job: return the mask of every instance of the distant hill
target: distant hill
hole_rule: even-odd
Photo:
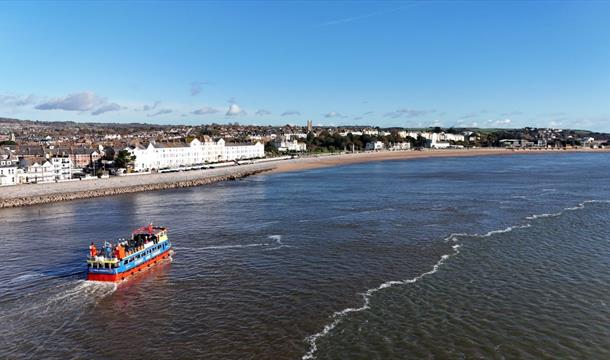
[[[162,128],[176,126],[181,126],[179,125],[162,125],[142,123],[103,123],[89,122],[59,121],[20,120],[22,119],[7,118],[0,117],[0,128],[6,127],[11,128],[17,126],[40,127],[67,128],[77,128],[75,127],[84,128]]]

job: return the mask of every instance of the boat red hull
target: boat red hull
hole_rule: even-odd
[[[87,280],[92,281],[114,282],[118,282],[123,280],[135,274],[143,271],[170,257],[170,251],[165,251],[165,252],[133,268],[123,272],[115,274],[110,274],[88,273],[87,276]]]

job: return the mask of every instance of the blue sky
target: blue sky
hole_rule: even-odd
[[[0,3],[0,116],[27,119],[115,122],[185,123],[304,124],[308,118],[322,125],[360,124],[413,127],[438,125],[448,126],[509,127],[530,126],[610,130],[610,2],[524,2],[457,2],[144,2],[60,2]]]

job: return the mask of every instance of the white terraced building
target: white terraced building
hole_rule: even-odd
[[[171,142],[157,143],[153,141],[144,146],[143,145],[131,146],[125,149],[135,156],[134,166],[134,170],[139,172],[144,171],[172,168],[177,168],[181,166],[188,166],[242,159],[249,159],[253,158],[264,157],[264,146],[261,142],[254,144],[226,144],[224,140],[220,139],[216,141],[206,136],[202,141],[195,139],[189,142]]]
[[[264,145],[260,142],[254,144],[248,143],[225,143],[224,156],[224,160],[227,161],[247,159],[261,158],[265,156],[264,149]]]
[[[0,186],[15,185],[19,182],[17,161],[8,155],[7,157],[0,157]]]
[[[23,169],[23,174],[21,174],[20,183],[38,183],[55,182],[55,168],[52,163],[52,162],[45,158],[32,158],[28,159],[22,158],[19,163],[19,167]]]
[[[54,169],[54,174],[56,182],[57,181],[67,180],[71,179],[72,175],[72,161],[69,156],[65,155],[66,156],[55,156],[50,158],[52,164]]]

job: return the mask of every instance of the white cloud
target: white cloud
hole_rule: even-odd
[[[247,115],[245,114],[247,113],[236,104],[234,103],[230,105],[229,108],[226,113],[226,116],[232,116]]]
[[[495,125],[502,126],[510,125],[512,122],[512,120],[507,118],[507,119],[496,120],[494,123]]]
[[[214,114],[220,112],[220,110],[211,107],[205,106],[201,108],[193,111],[192,110],[191,114],[196,115],[205,115]]]
[[[97,107],[106,103],[106,99],[99,97],[94,92],[88,91],[71,94],[62,98],[56,98],[40,104],[36,106],[36,109],[41,110],[54,110],[77,111],[90,111]]]

